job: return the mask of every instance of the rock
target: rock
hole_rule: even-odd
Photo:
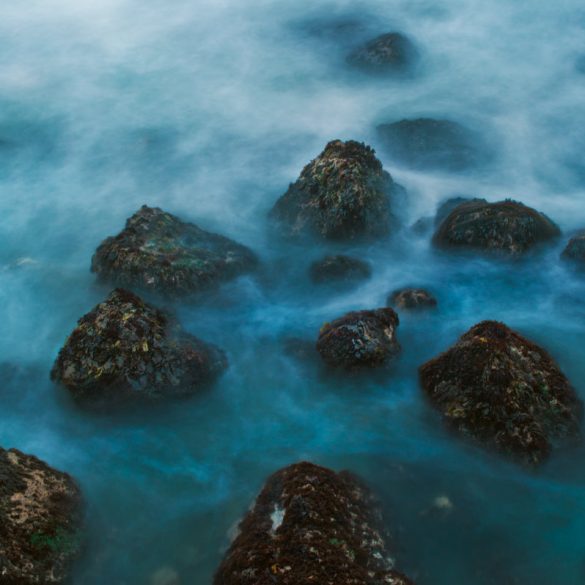
[[[322,358],[328,365],[350,369],[365,367],[380,367],[388,364],[400,351],[400,345],[397,340],[396,332],[399,322],[397,314],[391,308],[380,308],[382,309],[351,312],[330,323],[326,323],[321,329],[317,343],[317,349]]]
[[[71,563],[79,553],[82,545],[81,527],[83,514],[80,490],[70,476],[52,468],[34,456],[26,455],[15,449],[7,450],[0,448],[0,582],[4,585],[57,584],[68,582]]]
[[[91,271],[98,275],[99,281],[110,282],[118,286],[143,289],[173,296],[195,293],[207,289],[252,270],[257,262],[255,255],[246,247],[222,236],[205,231],[193,224],[184,222],[158,208],[144,206],[127,220],[124,230],[114,237],[109,237],[101,243],[92,259]]]
[[[527,251],[537,243],[547,241],[560,235],[560,230],[547,216],[518,202],[507,200],[495,203],[489,203],[482,199],[475,199],[458,206],[452,211],[436,230],[433,241],[435,245],[446,247],[462,247],[503,252],[510,255],[519,255]]]
[[[435,227],[440,225],[451,213],[455,209],[460,205],[472,201],[484,201],[477,198],[473,198],[458,196],[447,199],[442,202],[438,207],[435,215],[434,222]]]
[[[420,309],[436,307],[437,303],[436,299],[427,291],[423,289],[413,288],[406,288],[395,291],[388,297],[387,302],[388,305],[407,310],[412,309]]]
[[[585,230],[583,230],[570,239],[562,254],[563,259],[574,261],[576,263],[585,265]]]
[[[365,72],[377,74],[381,73],[402,72],[414,63],[417,56],[417,52],[412,42],[407,37],[400,33],[393,32],[381,35],[354,50],[347,58],[348,64]]]
[[[228,365],[223,351],[185,332],[173,318],[143,301],[131,292],[117,288],[107,299],[81,318],[59,354],[51,372],[51,378],[68,389],[77,400],[90,404],[105,404],[141,400],[153,400],[168,396],[186,396],[196,392],[213,379]]]
[[[239,535],[232,544],[214,577],[213,585],[293,585],[314,583],[320,585],[413,585],[408,578],[394,570],[394,560],[388,552],[379,507],[368,489],[358,478],[347,472],[336,473],[328,469],[303,462],[282,469],[269,478],[251,510],[241,522]]]
[[[485,321],[473,327],[449,350],[420,367],[420,378],[423,389],[450,426],[485,445],[526,463],[537,464],[543,461],[556,443],[579,432],[582,406],[569,382],[552,359],[544,350],[502,324],[494,321]]]
[[[472,131],[458,123],[453,121],[424,118],[407,119],[392,123],[382,124],[377,127],[378,137],[384,148],[393,159],[407,166],[420,169],[456,171],[462,171],[478,165],[488,155],[481,146],[478,138]]]
[[[318,284],[339,283],[355,283],[362,280],[366,280],[371,277],[371,267],[367,262],[344,255],[334,255],[332,256],[327,256],[312,264],[309,271],[310,277],[313,282]]]
[[[324,151],[304,168],[299,178],[276,203],[269,216],[277,222],[282,233],[288,236],[311,235],[330,240],[352,240],[358,238],[370,239],[383,237],[390,233],[393,225],[390,209],[390,198],[398,186],[383,168],[372,149],[364,144],[353,141],[344,142],[338,140],[328,143]]]

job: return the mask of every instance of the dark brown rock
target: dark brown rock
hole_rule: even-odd
[[[370,265],[366,262],[359,259],[344,255],[335,255],[331,256],[327,256],[318,261],[314,262],[309,269],[309,274],[312,281],[317,284],[344,283],[350,284],[369,279],[372,273]]]
[[[379,508],[369,490],[354,476],[346,472],[337,473],[325,468],[304,462],[284,468],[270,477],[255,502],[253,509],[248,513],[239,526],[239,534],[232,544],[214,578],[213,585],[298,585],[302,584],[331,585],[412,585],[411,581],[393,569],[394,561],[387,549]]]
[[[393,292],[387,300],[387,304],[405,310],[431,308],[436,307],[437,303],[436,299],[427,291],[423,289],[413,288],[405,288]]]
[[[537,464],[543,461],[557,442],[578,433],[582,410],[582,406],[569,382],[552,359],[544,350],[499,322],[485,321],[473,327],[449,350],[420,367],[421,384],[429,398],[452,427],[486,445],[526,463]]]

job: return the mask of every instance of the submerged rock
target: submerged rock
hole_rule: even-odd
[[[347,58],[348,64],[369,73],[381,73],[402,72],[412,65],[417,56],[417,52],[413,44],[408,37],[400,33],[393,32],[381,35],[354,50]]]
[[[277,202],[269,214],[276,221],[285,235],[296,236],[310,234],[324,239],[337,240],[351,240],[357,238],[378,238],[390,234],[392,222],[390,197],[399,187],[382,167],[373,150],[364,144],[353,141],[344,142],[338,140],[328,143],[324,151],[304,168],[299,178]]]
[[[413,288],[405,288],[393,292],[387,299],[387,304],[402,309],[420,309],[436,307],[437,303],[436,299],[427,291],[423,289]]]
[[[327,256],[320,260],[313,263],[309,270],[310,277],[313,282],[318,284],[339,283],[355,283],[370,278],[372,273],[370,265],[366,262],[359,259],[344,255],[335,255],[331,256]]]
[[[394,570],[394,560],[388,551],[379,508],[370,491],[358,478],[347,472],[336,473],[326,468],[303,462],[282,469],[269,478],[251,510],[240,523],[238,535],[228,551],[214,578],[213,585],[294,585],[314,583],[320,585],[413,585],[408,578]]]
[[[68,389],[77,400],[93,404],[105,404],[139,400],[153,400],[168,396],[182,396],[194,394],[226,368],[227,361],[223,351],[185,332],[173,318],[143,301],[131,292],[117,288],[107,299],[81,318],[59,354],[51,372],[51,378]]]
[[[472,131],[458,123],[453,121],[424,118],[407,119],[392,123],[382,124],[377,127],[378,136],[384,148],[392,158],[401,163],[414,168],[459,171],[471,168],[482,162],[487,155],[481,145],[479,139]]]
[[[562,258],[566,259],[585,266],[585,229],[571,238],[562,253]]]
[[[92,259],[91,270],[103,281],[130,288],[138,288],[170,295],[182,295],[201,291],[252,270],[257,262],[256,256],[248,248],[220,235],[205,231],[193,224],[184,222],[160,209],[144,206],[127,220],[124,230],[115,237],[109,237],[101,243]]]
[[[568,381],[549,355],[542,349],[501,323],[486,320],[473,327],[449,350],[419,368],[422,387],[448,423],[458,431],[517,459],[532,464],[543,462],[556,442],[579,433],[582,405]]]
[[[330,323],[326,323],[321,329],[317,343],[317,349],[322,358],[328,365],[350,369],[365,367],[378,367],[386,365],[400,352],[400,345],[397,339],[396,330],[399,324],[398,315],[390,308],[380,308],[382,309],[351,312]]]
[[[7,450],[0,448],[0,582],[4,585],[57,584],[68,582],[71,562],[79,553],[82,543],[81,531],[82,519],[82,507],[80,491],[71,477],[50,467],[34,456],[26,455],[15,449]]]
[[[482,199],[475,199],[459,205],[449,214],[436,231],[433,240],[435,245],[447,247],[462,247],[502,252],[512,255],[518,255],[527,251],[537,243],[547,241],[560,235],[560,230],[547,216],[518,202],[507,200],[495,203],[489,203]]]
[[[452,197],[442,202],[438,207],[435,215],[434,222],[435,227],[440,225],[457,207],[464,203],[472,201],[485,201],[477,198],[473,198],[458,196]]]

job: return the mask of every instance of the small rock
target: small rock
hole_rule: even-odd
[[[577,264],[585,265],[585,230],[583,230],[570,239],[562,254],[562,258],[568,260],[575,262]]]
[[[387,304],[403,310],[416,309],[420,309],[436,307],[437,303],[436,299],[427,291],[423,289],[413,288],[405,288],[393,292],[387,299]]]
[[[366,72],[375,74],[397,72],[402,72],[414,63],[417,56],[417,52],[412,42],[404,34],[393,32],[381,35],[354,50],[347,58],[347,62],[352,66]]]
[[[309,274],[312,281],[317,284],[344,283],[352,284],[367,279],[371,277],[371,268],[368,263],[359,259],[344,255],[335,255],[331,256],[327,256],[320,260],[313,263],[309,270]]]

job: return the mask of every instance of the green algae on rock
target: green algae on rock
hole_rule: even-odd
[[[226,368],[227,361],[223,351],[185,332],[173,318],[143,301],[132,292],[117,288],[107,299],[81,318],[59,354],[51,372],[51,378],[68,389],[78,401],[97,405],[139,400],[155,400],[165,397],[190,395],[196,392]]]
[[[214,577],[213,585],[297,585],[303,583],[319,585],[413,585],[409,579],[394,569],[395,562],[388,550],[379,506],[369,489],[355,476],[347,472],[336,472],[304,461],[282,469],[269,478],[250,511],[239,525],[239,532]]]
[[[365,261],[345,255],[329,255],[311,264],[309,271],[310,277],[313,283],[320,284],[346,283],[350,284],[369,279],[372,273],[370,265]]]
[[[100,244],[92,259],[91,270],[98,275],[99,280],[124,287],[141,289],[176,296],[199,292],[250,271],[257,265],[257,258],[250,249],[223,236],[206,231],[193,224],[184,222],[173,215],[160,209],[144,206],[127,220],[125,228],[117,236],[109,237]]]
[[[509,255],[521,255],[539,243],[550,240],[560,235],[560,229],[545,215],[519,202],[508,200],[490,203],[483,199],[474,199],[456,206],[439,226],[434,234],[433,243],[440,247],[457,247],[499,252]]]
[[[26,455],[15,449],[7,450],[0,448],[0,582],[5,585],[59,584],[68,582],[71,563],[79,553],[82,545],[81,529],[83,514],[80,490],[70,476],[52,468],[34,456]]]
[[[277,222],[283,234],[290,236],[310,235],[329,240],[374,239],[389,235],[394,223],[391,213],[391,196],[402,189],[383,168],[373,149],[360,142],[336,140],[328,143],[323,152],[303,169],[299,178],[276,203],[270,213],[270,217]]]
[[[541,348],[501,323],[493,321],[484,321],[474,326],[449,350],[426,363],[419,370],[422,387],[449,425],[465,435],[525,463],[538,464],[545,460],[554,445],[560,441],[578,434],[582,412],[582,405],[569,382],[549,355]]]

